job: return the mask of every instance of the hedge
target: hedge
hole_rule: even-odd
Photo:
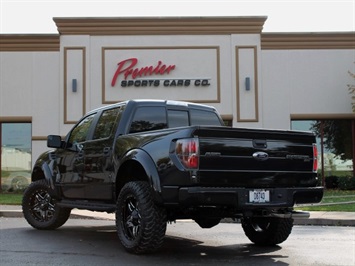
[[[325,177],[325,187],[329,189],[351,190],[355,190],[355,177],[347,176],[337,176],[331,175],[333,176],[329,176]]]

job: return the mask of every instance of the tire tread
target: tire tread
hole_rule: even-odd
[[[263,218],[269,220],[270,224],[268,228],[262,231],[256,231],[252,224],[256,221],[251,218],[243,218],[242,221],[242,227],[244,231],[246,236],[250,239],[250,241],[258,245],[265,246],[271,246],[279,244],[285,241],[291,233],[293,225],[293,218]]]
[[[69,218],[72,209],[66,208],[62,208],[56,205],[55,206],[55,212],[54,217],[52,220],[45,222],[41,222],[37,220],[32,216],[30,208],[31,208],[31,197],[33,197],[34,193],[40,189],[49,191],[50,189],[44,179],[42,179],[31,183],[25,191],[23,196],[22,203],[22,210],[25,218],[28,223],[33,227],[40,230],[51,230],[56,229],[63,225]]]
[[[122,244],[128,252],[136,254],[151,253],[160,248],[163,243],[166,230],[166,213],[164,209],[156,205],[153,198],[149,184],[143,181],[128,182],[122,189],[117,201],[116,221],[117,233]],[[139,201],[141,210],[142,218],[141,230],[142,230],[141,235],[137,241],[132,241],[126,238],[121,225],[121,220],[120,211],[123,198],[126,193],[135,193],[135,195]]]

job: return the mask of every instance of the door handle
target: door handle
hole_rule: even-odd
[[[84,155],[84,154],[83,150],[82,150],[78,152],[77,158],[79,159],[83,159]]]
[[[107,157],[110,155],[111,149],[110,147],[105,147],[104,146],[103,151],[104,156],[108,156]]]
[[[256,148],[267,148],[267,141],[262,139],[254,139],[253,142],[253,147]]]

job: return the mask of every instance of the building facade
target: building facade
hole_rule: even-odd
[[[354,83],[354,79],[349,73],[355,73],[355,32],[313,33],[263,33],[262,29],[267,17],[207,17],[203,18],[54,18],[59,34],[47,35],[0,35],[0,113],[2,157],[0,162],[3,176],[10,176],[9,172],[18,170],[5,165],[5,154],[14,149],[29,153],[33,163],[39,154],[46,150],[46,136],[50,134],[66,135],[71,128],[87,111],[105,105],[129,99],[146,98],[180,100],[208,104],[216,107],[226,123],[235,127],[250,127],[288,129],[299,129],[292,125],[294,121],[339,120],[348,120],[354,124],[355,115],[352,111],[352,101],[347,85]],[[21,131],[22,124],[28,129]],[[352,150],[355,145],[352,139]]]

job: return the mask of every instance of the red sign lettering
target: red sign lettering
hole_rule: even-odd
[[[137,77],[157,75],[169,74],[171,71],[175,69],[175,65],[166,65],[159,61],[158,62],[156,66],[148,66],[140,68],[134,68],[137,64],[139,59],[135,58],[130,58],[120,62],[117,64],[118,66],[116,71],[113,77],[111,82],[111,86],[115,86],[117,79],[119,75],[123,74],[125,80],[131,76],[132,79],[136,79]]]

